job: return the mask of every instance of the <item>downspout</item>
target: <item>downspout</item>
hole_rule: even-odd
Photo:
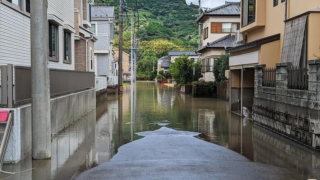
[[[288,6],[287,1],[289,0],[286,0],[285,3],[285,20],[289,19],[288,18],[287,12],[288,12],[287,8]]]
[[[84,70],[88,71],[88,61],[87,63],[88,57],[88,39],[86,39],[86,69]]]

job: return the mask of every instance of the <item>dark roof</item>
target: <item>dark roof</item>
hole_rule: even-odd
[[[170,51],[169,54],[169,56],[179,56],[184,55],[193,56],[197,56],[199,55],[195,52],[193,51]]]
[[[208,48],[227,48],[234,47],[235,45],[235,35],[233,35],[229,34],[229,35],[223,37],[215,41],[209,43],[205,46],[199,49],[198,52],[200,52],[205,49]]]
[[[91,17],[94,18],[113,18],[114,16],[114,7],[112,6],[92,6],[91,9]]]
[[[241,12],[240,7],[240,2],[228,2],[226,1],[224,5],[219,6],[205,11],[197,20],[198,23],[203,17],[208,16],[240,16]]]
[[[169,68],[170,67],[170,63],[167,61],[163,61],[161,64],[161,68]]]

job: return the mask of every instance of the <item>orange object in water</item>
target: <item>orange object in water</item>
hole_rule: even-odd
[[[0,111],[0,122],[4,122],[8,121],[8,119],[9,111]]]

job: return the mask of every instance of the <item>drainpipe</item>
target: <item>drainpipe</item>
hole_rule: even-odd
[[[86,69],[84,70],[88,71],[88,61],[87,63],[88,57],[88,39],[86,39]]]
[[[241,114],[241,119],[243,116],[243,66],[242,64],[241,71],[241,98],[240,96],[241,104],[241,110],[240,108]]]
[[[287,8],[288,6],[287,1],[289,0],[286,0],[285,3],[285,20],[287,20]]]

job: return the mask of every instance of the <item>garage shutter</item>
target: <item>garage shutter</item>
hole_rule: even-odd
[[[222,23],[220,23],[212,22],[211,25],[211,33],[221,33],[222,31]]]
[[[302,50],[305,38],[306,26],[308,15],[307,15],[300,17],[287,22],[286,21],[285,27],[285,31],[283,47],[282,52],[282,62],[290,62],[295,66],[299,66],[302,54]]]

